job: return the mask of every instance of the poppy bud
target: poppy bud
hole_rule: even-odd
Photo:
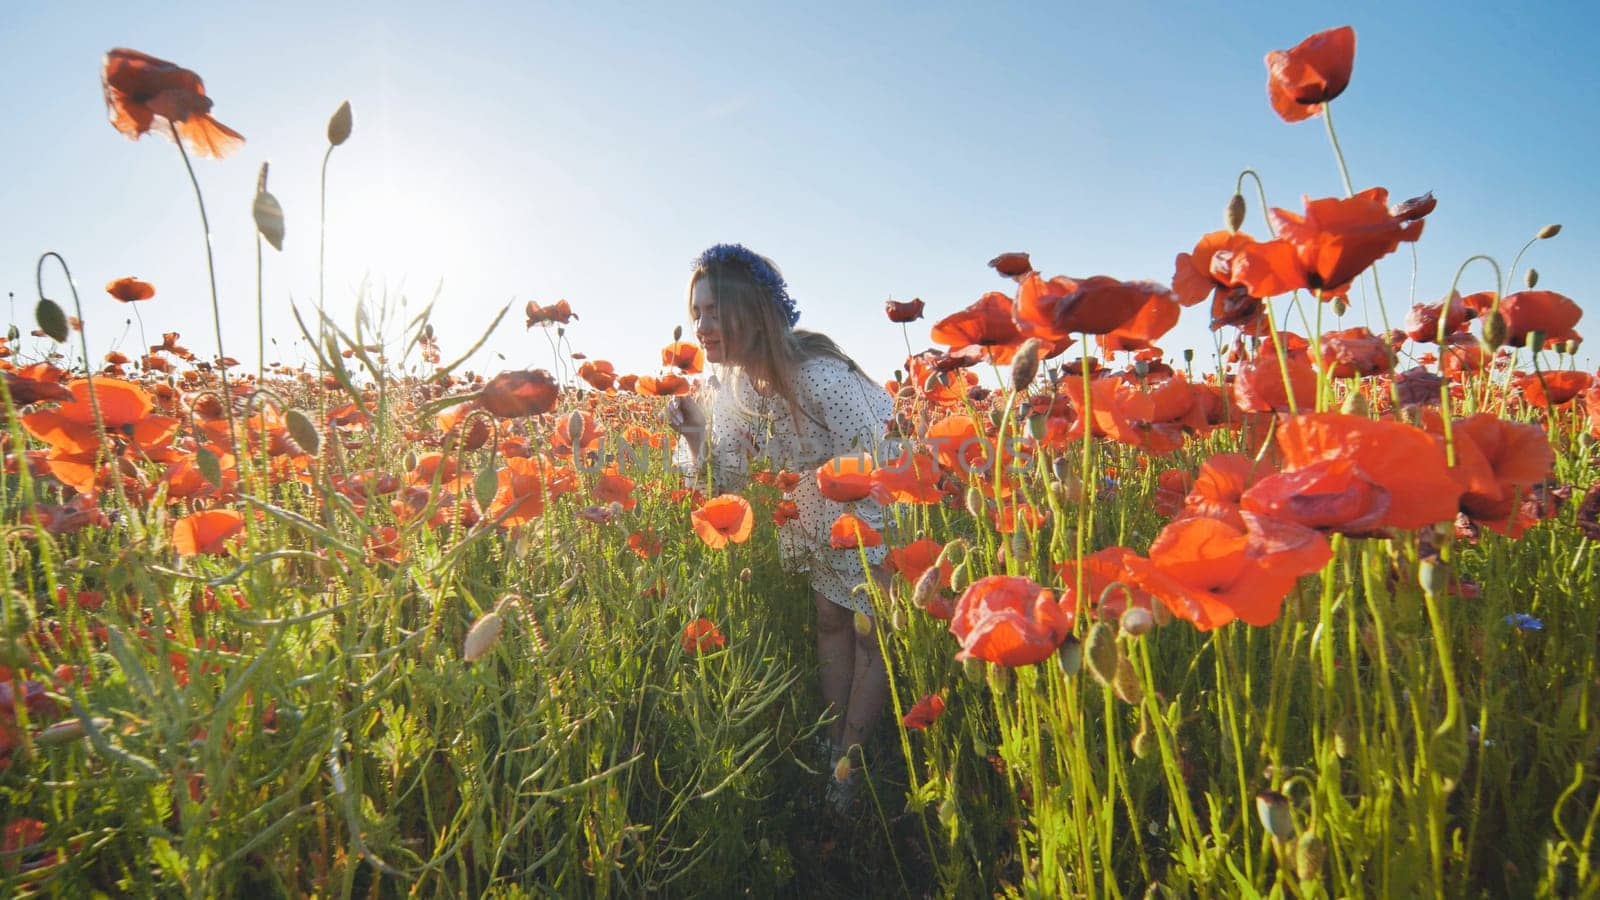
[[[986,511],[986,503],[983,493],[977,485],[972,485],[965,494],[965,508],[973,517],[982,517]]]
[[[963,538],[955,538],[946,544],[936,560],[935,566],[941,565],[947,562],[953,565],[959,565],[966,560],[969,548],[967,541]]]
[[[1342,759],[1349,759],[1353,753],[1355,746],[1355,724],[1353,718],[1347,714],[1335,722],[1333,732],[1333,745],[1336,755]]]
[[[1294,838],[1294,828],[1289,798],[1276,791],[1264,791],[1256,794],[1256,807],[1259,819],[1265,829],[1279,841],[1286,842]]]
[[[1075,676],[1080,671],[1083,657],[1083,648],[1081,642],[1074,636],[1068,635],[1058,649],[1056,655],[1056,660],[1063,674],[1069,678]]]
[[[673,338],[674,343],[680,342],[683,334],[683,330],[681,325],[679,325],[674,327]]]
[[[982,661],[974,657],[969,657],[962,661],[962,668],[963,674],[969,682],[976,684],[981,683],[984,678],[984,667]]]
[[[1183,352],[1183,357],[1186,363],[1192,363],[1195,355],[1193,348],[1186,348]]]
[[[3,626],[3,634],[8,637],[19,637],[28,631],[32,623],[32,606],[25,596],[15,591],[9,591],[0,606],[0,626]]]
[[[1549,224],[1540,229],[1536,236],[1537,239],[1549,239],[1559,234],[1562,228],[1561,224]]]
[[[1482,338],[1485,345],[1492,349],[1504,346],[1509,332],[1507,323],[1502,313],[1498,310],[1493,310],[1487,316],[1482,327]]]
[[[1042,440],[1046,435],[1048,428],[1048,417],[1041,414],[1028,416],[1027,423],[1029,435],[1035,440]]]
[[[1004,696],[1011,684],[1011,671],[1009,667],[1002,665],[992,665],[987,667],[987,676],[988,686],[993,694]]]
[[[344,101],[331,117],[327,127],[327,137],[332,146],[342,145],[351,135],[353,128],[353,118],[352,111],[349,101]]]
[[[468,662],[473,662],[487,654],[497,641],[503,627],[503,620],[498,612],[489,612],[478,619],[470,629],[464,643],[463,652],[463,659]]]
[[[1348,415],[1365,417],[1369,416],[1369,405],[1366,395],[1357,392],[1347,395],[1341,405],[1341,413]]]
[[[1318,879],[1327,854],[1326,842],[1313,832],[1309,831],[1304,833],[1296,843],[1295,856],[1296,875],[1302,881],[1314,881]]]
[[[35,315],[39,329],[56,342],[64,342],[68,339],[69,331],[67,319],[63,310],[55,301],[45,298],[41,298],[36,307]]]
[[[1155,624],[1153,615],[1149,609],[1136,606],[1129,606],[1124,611],[1120,619],[1119,625],[1122,632],[1133,637],[1139,637],[1149,632]]]
[[[253,218],[259,233],[276,251],[282,251],[285,232],[284,215],[281,205],[274,195],[264,189],[255,194],[252,210]]]
[[[1065,481],[1073,477],[1073,472],[1071,462],[1064,456],[1058,456],[1052,462],[1052,472],[1058,480]]]
[[[1246,202],[1241,193],[1236,192],[1229,200],[1226,208],[1225,221],[1230,232],[1238,232],[1242,226],[1246,213]]]
[[[917,393],[915,388],[909,385],[900,388],[896,394],[897,398],[905,400],[910,400],[915,398]]]
[[[1580,340],[1576,338],[1570,338],[1561,343],[1561,351],[1567,355],[1571,356],[1575,356],[1581,344]]]
[[[833,771],[833,779],[839,782],[845,782],[850,779],[852,771],[852,766],[848,751],[836,761]]]
[[[1139,730],[1134,736],[1131,742],[1131,748],[1136,759],[1147,759],[1157,746],[1157,742],[1151,731],[1147,716],[1141,713]]]
[[[1419,564],[1418,575],[1420,585],[1429,596],[1437,597],[1444,593],[1448,586],[1449,578],[1449,567],[1435,554],[1431,554],[1422,558]]]
[[[1025,529],[1019,529],[1013,532],[1010,550],[1012,558],[1021,565],[1025,565],[1031,561],[1033,557],[1031,546]]]
[[[1038,372],[1042,342],[1037,338],[1028,338],[1017,350],[1012,359],[1011,382],[1013,390],[1019,392],[1026,390],[1034,380]]]
[[[753,576],[752,570],[748,567],[744,567],[739,573],[738,577],[741,582],[748,583]]]
[[[939,822],[948,830],[953,831],[959,818],[959,811],[954,799],[947,798],[939,805],[938,812]]]
[[[1112,686],[1117,697],[1126,703],[1136,706],[1142,702],[1143,696],[1142,686],[1135,670],[1130,660],[1124,656],[1119,656]]]
[[[64,744],[80,739],[87,733],[82,719],[75,718],[54,723],[33,738],[35,743],[44,746]],[[98,731],[110,726],[111,720],[95,716],[91,721],[91,725]]]
[[[1348,300],[1343,296],[1339,296],[1332,299],[1332,307],[1336,317],[1342,317],[1346,312],[1348,308]]]
[[[866,638],[871,637],[873,630],[873,622],[872,617],[864,613],[858,611],[854,613],[853,620],[854,630],[859,637]]]
[[[908,626],[908,618],[903,606],[896,605],[891,612],[891,626],[894,631],[902,631]]]
[[[1171,624],[1174,619],[1172,612],[1164,603],[1152,603],[1150,608],[1154,622],[1157,627],[1164,627]]]
[[[1098,621],[1091,629],[1085,643],[1085,649],[1091,674],[1103,684],[1111,684],[1116,677],[1120,655],[1116,643],[1115,631],[1109,623]]]
[[[306,455],[316,456],[320,447],[320,434],[311,420],[305,413],[297,409],[290,409],[285,415],[285,426],[291,437]],[[407,468],[415,468],[414,464]]]
[[[1527,333],[1525,346],[1529,351],[1536,354],[1543,351],[1546,337],[1545,331],[1540,330],[1532,330]]]
[[[968,584],[970,575],[967,561],[965,560],[953,568],[951,578],[951,589],[959,593],[964,591]]]
[[[1525,274],[1525,284],[1528,289],[1533,289],[1539,281],[1539,273],[1535,268],[1530,267]]]
[[[1137,360],[1133,367],[1135,374],[1142,378],[1148,377],[1150,369],[1149,361],[1144,360]]]
[[[941,565],[935,564],[929,567],[918,579],[913,591],[912,604],[919,609],[926,609],[934,598],[938,590],[941,570]]]

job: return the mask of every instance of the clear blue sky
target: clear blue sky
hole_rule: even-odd
[[[214,352],[199,221],[175,148],[157,136],[131,143],[107,124],[98,77],[104,51],[126,45],[193,69],[203,77],[217,117],[249,140],[227,161],[196,161],[213,221],[228,354],[254,361],[255,248],[249,211],[259,163],[272,163],[271,188],[288,212],[285,252],[267,251],[268,359],[302,362],[288,301],[311,306],[316,297],[317,179],[327,117],[346,98],[355,107],[355,136],[334,154],[329,179],[327,308],[349,327],[361,280],[416,309],[439,288],[435,325],[447,357],[466,348],[504,302],[516,304],[476,368],[550,365],[544,335],[523,331],[521,304],[568,299],[582,318],[569,330],[574,349],[647,373],[683,315],[688,262],[707,244],[737,240],[774,257],[786,272],[806,326],[831,333],[874,374],[885,378],[905,355],[901,335],[881,314],[884,299],[924,298],[930,314],[911,334],[920,350],[932,320],[1010,284],[984,266],[998,251],[1027,250],[1044,273],[1169,280],[1175,255],[1218,226],[1240,168],[1258,169],[1274,206],[1341,192],[1321,120],[1285,125],[1267,106],[1263,56],[1324,28],[1351,23],[1359,36],[1353,81],[1333,110],[1357,188],[1385,185],[1396,200],[1433,190],[1440,201],[1417,248],[1416,299],[1437,300],[1466,256],[1485,252],[1505,263],[1546,222],[1566,229],[1524,258],[1590,313],[1579,328],[1600,341],[1600,182],[1591,159],[1600,138],[1594,4],[1244,4],[1136,3],[1085,6],[645,4],[298,3],[56,3],[0,7],[0,60],[14,112],[0,146],[0,290],[15,292],[12,320],[30,327],[37,255],[59,249],[80,280],[93,354],[139,342],[100,285],[125,274],[153,281],[159,295],[140,307],[151,338],[175,329],[196,352]],[[1381,265],[1392,318],[1410,303],[1411,255],[1404,249]],[[1195,308],[1163,344],[1211,354],[1204,307]],[[1472,268],[1463,289],[1489,288],[1488,268]],[[1264,232],[1253,191],[1248,230]],[[63,297],[60,275],[49,273],[46,292]],[[1364,323],[1359,299],[1346,325]]]

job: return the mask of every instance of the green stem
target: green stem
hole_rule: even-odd
[[[221,382],[225,411],[229,428],[230,443],[237,449],[238,445],[232,393],[229,387],[223,342],[219,298],[216,282],[211,230],[200,187],[191,162],[184,147],[183,141],[174,124],[169,122],[173,137],[195,193],[204,232],[204,241],[213,314],[213,321],[218,350],[217,370]]]

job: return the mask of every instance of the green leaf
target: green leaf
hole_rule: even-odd
[[[68,320],[62,308],[52,300],[42,297],[36,308],[36,320],[40,329],[57,342],[65,342],[69,335]]]

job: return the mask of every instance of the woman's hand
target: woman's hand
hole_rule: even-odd
[[[706,435],[707,417],[703,408],[692,396],[676,396],[668,402],[665,415],[667,424],[677,433],[684,437],[695,459],[699,459],[704,446]]]

